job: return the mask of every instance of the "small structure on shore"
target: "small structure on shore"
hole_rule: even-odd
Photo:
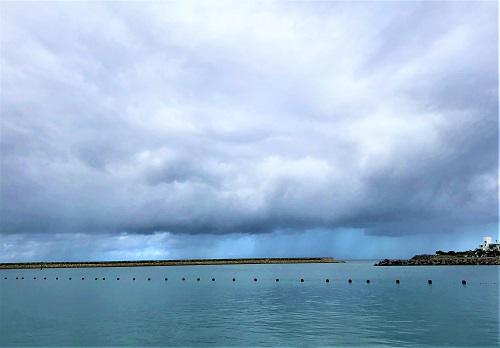
[[[492,237],[490,236],[485,236],[483,239],[483,243],[478,248],[485,252],[492,251],[500,251],[500,245],[498,242],[498,240],[495,240],[495,243],[492,243]]]

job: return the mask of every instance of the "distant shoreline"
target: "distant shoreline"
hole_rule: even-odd
[[[408,260],[394,259],[385,259],[375,264],[374,266],[443,266],[458,265],[462,266],[469,265],[500,265],[500,256],[492,257],[475,257],[453,256],[422,255],[418,255]]]
[[[161,266],[181,266],[204,265],[229,265],[252,264],[287,264],[310,263],[343,263],[330,257],[321,257],[319,258],[249,258],[227,259],[196,259],[174,260],[152,260],[130,261],[106,261],[84,262],[37,262],[15,263],[0,263],[0,269],[32,269],[55,268],[84,268],[107,267],[138,267]]]

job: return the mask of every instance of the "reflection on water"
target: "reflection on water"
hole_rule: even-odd
[[[498,291],[499,266],[373,267],[373,262],[354,262],[343,264],[195,266],[127,268],[0,270],[0,345],[88,345],[257,346],[301,346],[308,345],[351,346],[386,345],[395,346],[497,346],[499,342]],[[434,280],[430,287],[427,283],[428,279]],[[460,284],[465,278],[467,286]]]

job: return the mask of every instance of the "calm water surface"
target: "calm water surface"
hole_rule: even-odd
[[[195,266],[171,267],[17,270],[0,270],[0,346],[28,345],[33,346],[108,346],[112,345],[173,346],[473,346],[499,346],[499,266],[373,267],[373,262],[356,261],[342,264]],[[460,283],[463,279],[468,281],[466,287]],[[427,283],[428,279],[434,280],[430,287]]]

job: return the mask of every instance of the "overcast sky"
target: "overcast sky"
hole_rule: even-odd
[[[351,258],[404,257],[440,249],[473,249],[484,235],[498,236],[498,27],[497,2],[348,2],[178,2],[166,3],[0,3],[1,154],[0,184],[0,261],[276,256],[328,256]]]

